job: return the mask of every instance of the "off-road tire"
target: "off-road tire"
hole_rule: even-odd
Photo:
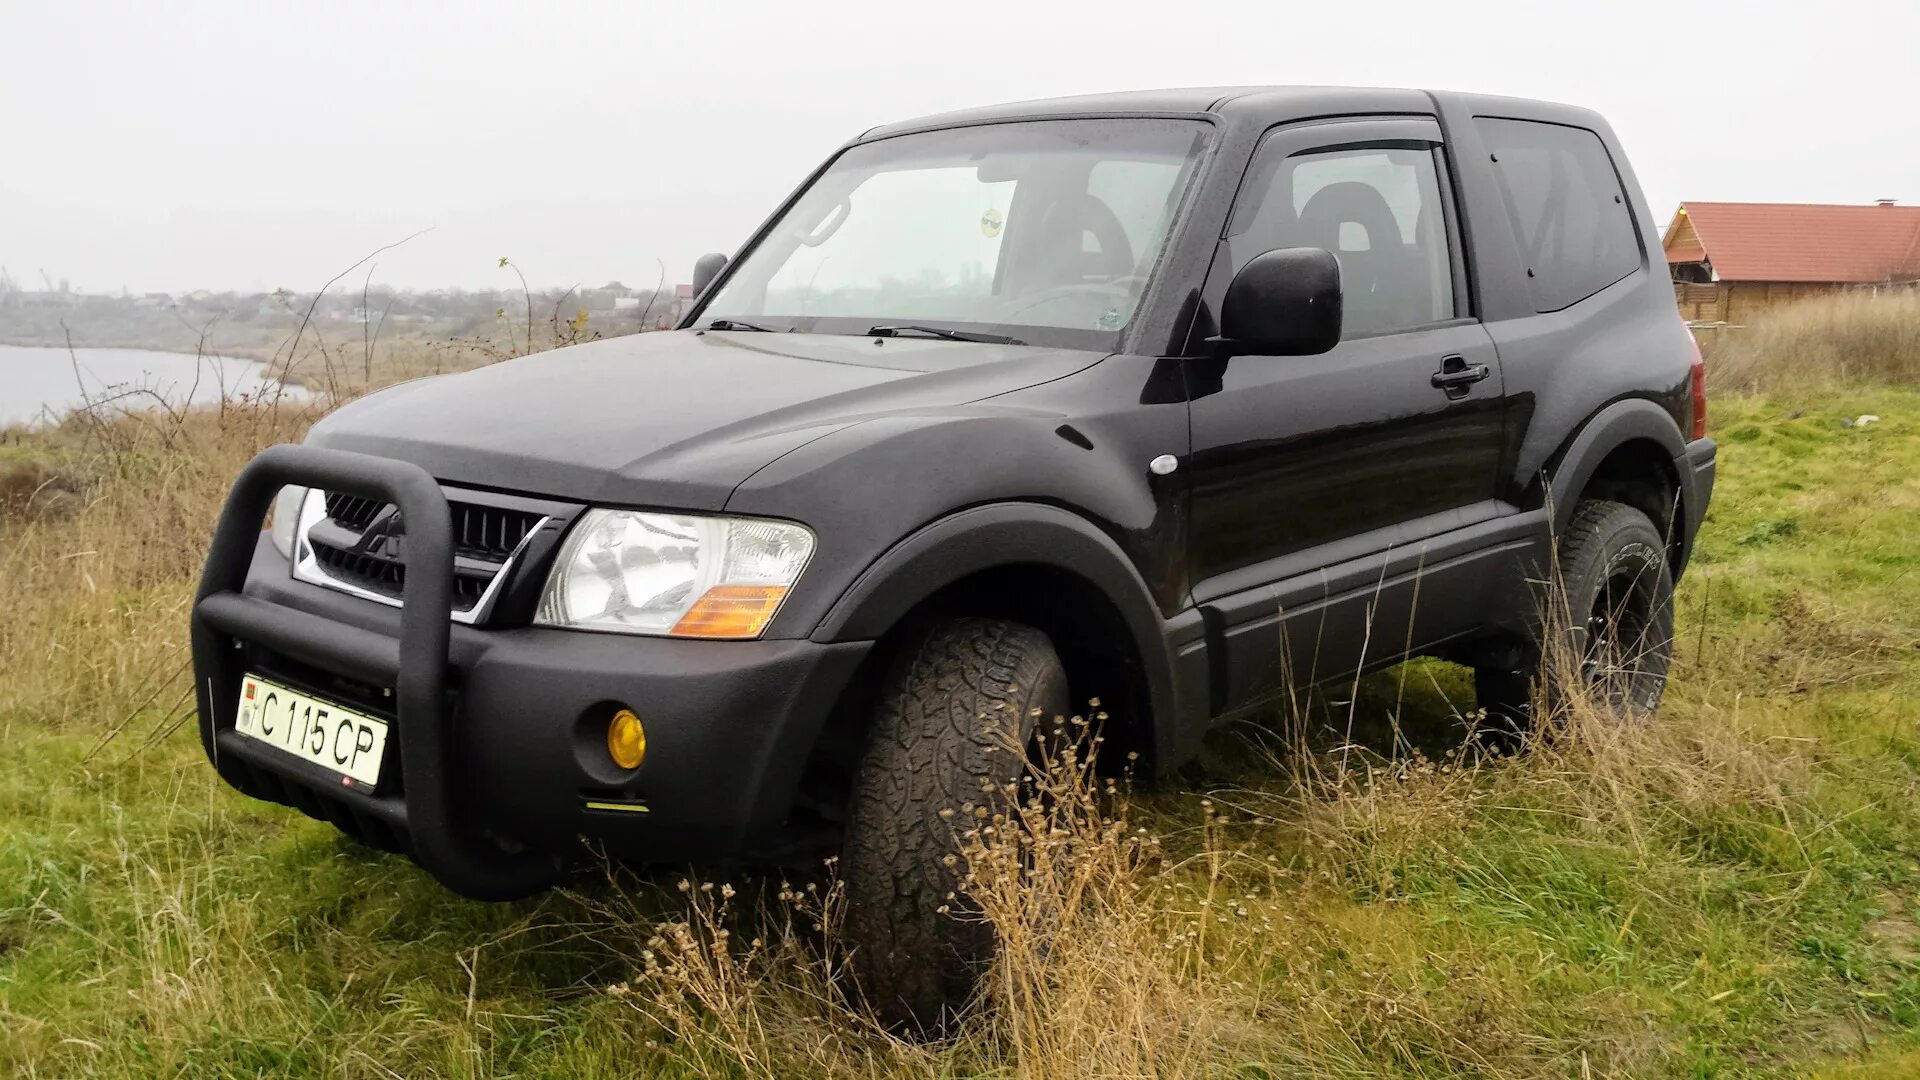
[[[1032,627],[989,618],[953,618],[922,627],[904,642],[884,680],[854,784],[841,869],[848,902],[842,932],[862,994],[882,1020],[897,1027],[924,1032],[943,1030],[965,1005],[994,953],[992,927],[972,916],[961,882],[965,867],[958,857],[963,805],[993,807],[1006,783],[1021,780],[1038,720],[1064,714],[1070,701],[1066,674],[1048,637]],[[994,781],[992,793],[982,791],[982,778]]]
[[[1632,634],[1634,642],[1622,644],[1631,664],[1606,666],[1612,681],[1600,690],[1598,699],[1624,720],[1647,716],[1658,707],[1671,661],[1674,580],[1666,557],[1667,545],[1657,527],[1641,510],[1608,500],[1583,500],[1558,540],[1558,581],[1545,604],[1547,622],[1540,633],[1559,636],[1570,657],[1589,657],[1598,641],[1599,626],[1590,616],[1616,594],[1630,617],[1612,620],[1613,632]],[[1569,676],[1587,674],[1566,671],[1567,664],[1543,663],[1538,644],[1516,650],[1514,664],[1476,668],[1476,695],[1485,715],[1484,740],[1504,748],[1515,748],[1541,725],[1540,707],[1556,717],[1571,692],[1595,693],[1596,683],[1568,686]]]

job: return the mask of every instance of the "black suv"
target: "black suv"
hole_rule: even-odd
[[[1543,623],[1540,588],[1556,551],[1584,667],[1623,714],[1655,706],[1667,669],[1672,593],[1713,486],[1700,361],[1675,308],[1649,211],[1613,133],[1594,113],[1537,102],[1402,90],[1249,87],[1129,93],[993,107],[876,128],[836,152],[728,261],[701,260],[697,300],[676,330],[607,340],[387,389],[335,411],[300,446],[269,448],[242,472],[218,527],[192,621],[204,749],[227,782],[409,857],[458,893],[500,899],[542,889],[580,852],[659,862],[841,850],[850,943],[870,995],[889,1016],[926,1019],[963,993],[992,939],[945,911],[956,873],[951,810],[1021,763],[995,747],[1097,695],[1108,715],[1105,753],[1161,772],[1190,758],[1211,725],[1280,691],[1427,654],[1474,666],[1489,714],[1523,725]]]

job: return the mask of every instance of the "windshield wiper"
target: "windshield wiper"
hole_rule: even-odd
[[[867,335],[878,337],[893,337],[908,333],[916,333],[949,340],[1010,345],[1026,345],[1024,341],[1009,336],[974,333],[924,325],[903,324],[899,325],[877,325],[868,329]]]
[[[711,321],[704,329],[709,330],[724,331],[776,332],[765,327],[742,321],[722,318]]]

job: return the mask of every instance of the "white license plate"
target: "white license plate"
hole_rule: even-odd
[[[243,678],[235,728],[241,734],[343,775],[343,783],[376,786],[389,727],[385,721],[291,689],[250,673]]]

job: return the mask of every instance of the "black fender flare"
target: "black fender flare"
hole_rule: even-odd
[[[1192,720],[1182,711],[1165,622],[1130,560],[1110,537],[1085,518],[1053,505],[1010,501],[961,510],[919,528],[880,555],[853,582],[827,612],[810,637],[817,642],[872,640],[885,634],[927,597],[975,573],[1013,565],[1038,565],[1070,573],[1093,585],[1109,598],[1125,622],[1146,683],[1155,762],[1168,762],[1184,720]]]
[[[1549,491],[1555,532],[1565,527],[1572,515],[1578,498],[1602,460],[1616,448],[1637,438],[1656,442],[1675,462],[1685,457],[1685,442],[1674,419],[1656,403],[1641,397],[1615,401],[1592,416],[1569,441],[1551,470]],[[1683,499],[1689,495],[1684,477],[1680,477],[1680,494]]]
[[[1553,531],[1556,535],[1569,525],[1580,495],[1603,460],[1615,449],[1635,439],[1648,440],[1660,446],[1670,462],[1680,504],[1675,510],[1675,534],[1676,574],[1690,552],[1697,507],[1694,472],[1687,464],[1687,443],[1678,425],[1662,406],[1643,398],[1631,398],[1613,402],[1593,415],[1569,441],[1549,471],[1548,497]]]

